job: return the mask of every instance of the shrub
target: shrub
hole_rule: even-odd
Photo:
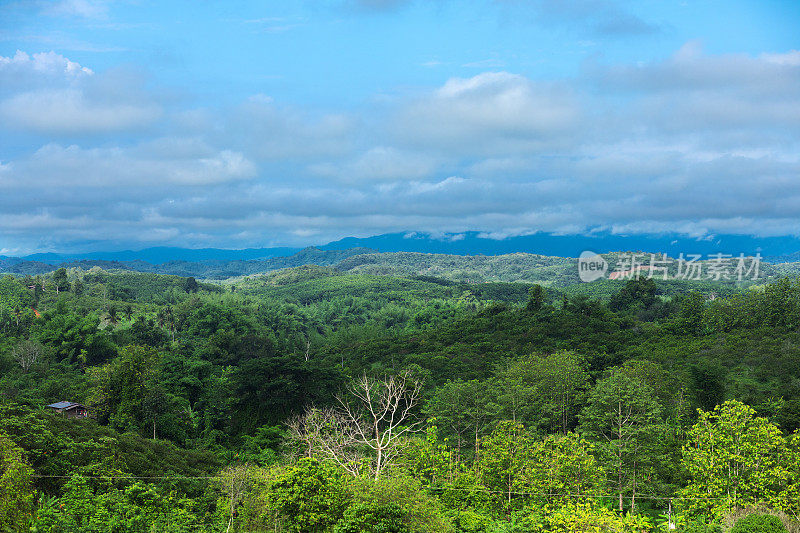
[[[722,533],[722,529],[721,525],[714,523],[709,524],[701,520],[696,520],[688,522],[679,528],[680,533]]]
[[[787,533],[787,529],[779,518],[776,516],[765,514],[749,514],[737,520],[730,533]]]
[[[350,485],[353,495],[354,506],[362,505],[368,508],[378,509],[397,508],[402,512],[402,519],[408,530],[417,533],[447,533],[453,530],[451,521],[445,514],[439,501],[428,495],[417,481],[409,477],[387,475],[377,480],[363,479],[353,479]]]
[[[351,506],[347,509],[343,517],[334,528],[334,533],[411,533],[409,529],[404,522],[404,512],[397,504],[376,504],[362,503]]]
[[[272,487],[273,498],[278,515],[285,519],[285,531],[301,533],[319,532],[327,530],[342,518],[344,509],[348,506],[349,495],[342,484],[342,473],[333,466],[311,459],[304,458],[282,475]]]

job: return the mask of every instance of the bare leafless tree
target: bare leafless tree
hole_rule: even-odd
[[[348,387],[347,395],[337,396],[337,407],[324,409],[309,408],[305,413],[290,423],[290,432],[299,440],[304,443],[309,455],[321,454],[330,458],[354,476],[360,476],[366,467],[377,480],[382,473],[402,452],[409,441],[408,437],[421,429],[422,421],[415,416],[414,409],[420,400],[421,383],[409,374],[405,373],[398,376],[387,376],[382,379],[374,379],[364,375]]]
[[[42,359],[44,352],[44,346],[37,342],[27,340],[21,342],[13,349],[12,353],[14,358],[21,367],[24,372],[26,372],[37,362]]]
[[[355,477],[360,476],[364,469],[365,457],[363,446],[359,446],[358,437],[360,433],[354,426],[352,421],[339,410],[334,408],[320,408],[309,407],[304,414],[290,421],[288,425],[291,434],[304,445],[306,455],[310,457],[321,455],[331,459]]]

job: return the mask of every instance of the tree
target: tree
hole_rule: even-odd
[[[605,473],[592,454],[593,445],[575,433],[571,432],[565,435],[548,435],[543,440],[535,442],[531,447],[530,460],[525,489],[536,495],[542,505],[558,506],[566,504],[574,499],[570,495],[580,494],[585,495],[595,495],[600,493],[605,484]]]
[[[473,446],[476,459],[477,457],[480,440],[487,432],[499,412],[499,406],[493,401],[491,387],[485,381],[473,380],[468,381],[454,380],[446,383],[437,389],[433,396],[426,406],[426,413],[431,417],[436,419],[438,426],[442,428],[444,436],[453,438],[457,454],[457,461],[461,460],[462,449],[468,446]]]
[[[397,475],[386,475],[377,480],[362,478],[349,480],[348,487],[353,496],[351,506],[345,513],[345,517],[339,523],[334,531],[338,533],[340,527],[347,526],[351,529],[343,529],[342,533],[352,531],[367,533],[372,532],[389,533],[393,531],[397,533],[405,532],[424,533],[452,533],[452,525],[443,511],[440,501],[423,487],[418,480],[398,472]],[[362,516],[364,520],[358,520],[355,516]]]
[[[291,433],[302,442],[306,443],[310,452],[328,456],[353,475],[358,476],[362,469],[361,450],[369,450],[368,467],[376,481],[388,466],[397,458],[409,443],[408,437],[419,430],[423,421],[416,418],[414,411],[421,395],[421,383],[405,372],[397,376],[387,376],[382,379],[374,379],[364,375],[349,386],[347,396],[337,396],[338,407],[323,410],[311,408],[290,424]]]
[[[693,290],[684,296],[680,303],[680,310],[678,319],[676,325],[679,331],[683,333],[697,335],[703,331],[704,325],[705,303],[705,297],[698,291]]]
[[[199,285],[194,277],[187,277],[184,282],[184,290],[188,293],[196,293],[199,289]]]
[[[350,507],[345,511],[344,516],[336,525],[333,531],[335,533],[412,533],[403,521],[404,515],[402,509],[396,504],[377,505],[373,504],[357,504]]]
[[[63,267],[56,270],[53,274],[53,283],[56,290],[56,294],[58,294],[60,290],[63,290],[69,287],[67,276],[67,270]]]
[[[537,408],[539,396],[537,384],[531,374],[531,368],[529,364],[529,359],[525,358],[507,364],[496,372],[497,378],[495,385],[497,401],[503,412],[504,416],[514,422],[524,422],[532,425],[541,418]]]
[[[507,416],[516,421],[521,421],[532,426],[542,424],[551,430],[557,430],[565,435],[573,426],[576,407],[581,403],[589,376],[584,358],[572,351],[559,351],[554,353],[543,355],[535,354],[516,360],[498,372],[499,399],[505,408]]]
[[[792,514],[796,520],[800,521],[800,430],[796,430],[791,436],[787,438],[788,450],[786,458],[786,466],[789,476],[785,490],[780,494],[781,504],[781,508],[787,512]]]
[[[545,292],[542,286],[535,283],[529,290],[529,298],[526,305],[526,310],[531,313],[535,313],[541,309],[544,303],[545,296]]]
[[[115,325],[117,324],[119,319],[118,317],[118,313],[117,308],[113,305],[111,305],[108,310],[107,313],[107,320],[108,320],[110,324]]]
[[[482,445],[482,453],[478,466],[479,477],[483,485],[490,490],[504,495],[498,506],[508,514],[517,509],[530,506],[553,509],[573,501],[575,495],[600,495],[604,486],[604,472],[591,453],[592,445],[574,433],[563,435],[549,435],[538,442],[521,424],[505,421],[499,423],[490,436],[485,439]]]
[[[630,376],[622,369],[616,368],[608,376],[600,380],[590,394],[586,406],[580,415],[582,432],[598,440],[598,446],[605,460],[610,482],[615,486],[619,501],[619,511],[624,511],[623,498],[624,494],[629,492],[631,496],[630,508],[634,509],[638,486],[643,472],[649,465],[650,458],[649,441],[657,432],[661,414],[661,408],[652,389],[645,383]]]
[[[502,498],[499,502],[501,509],[509,515],[515,507],[514,502],[517,492],[524,490],[531,462],[530,457],[533,441],[530,435],[525,429],[523,425],[509,421],[504,421],[499,423],[490,436],[485,439],[482,444],[482,452],[478,465],[478,469],[481,481],[489,490],[502,494]]]
[[[14,358],[18,363],[24,372],[28,372],[32,366],[41,360],[44,356],[45,348],[42,344],[34,341],[26,340],[16,345],[12,352]]]
[[[765,418],[756,417],[754,409],[736,400],[729,400],[710,412],[698,410],[698,422],[690,429],[688,442],[683,448],[683,464],[690,478],[689,483],[681,493],[685,499],[683,505],[688,514],[709,519],[720,518],[725,512],[750,505],[780,505],[779,494],[789,476],[784,461],[786,442],[779,429]]]
[[[156,416],[165,410],[163,394],[157,394],[158,387],[155,383],[155,375],[159,354],[150,348],[138,346],[126,346],[112,362],[98,367],[90,367],[87,372],[92,389],[88,398],[101,421],[108,421],[116,430],[127,431],[135,428],[144,432],[153,428]]]
[[[222,486],[225,497],[225,504],[227,512],[230,516],[226,529],[226,533],[230,531],[236,511],[252,485],[251,468],[249,465],[233,465],[226,468],[220,473],[219,480]]]
[[[171,334],[172,342],[175,343],[175,328],[176,330],[175,318],[172,306],[166,306],[159,309],[157,316],[158,322],[160,327],[166,328]]]
[[[75,278],[72,284],[72,292],[77,296],[79,296],[83,294],[84,288],[84,282],[79,278]]]
[[[321,360],[313,360],[306,362],[289,354],[276,355],[274,345],[265,345],[257,337],[252,348],[254,356],[249,356],[233,370],[231,376],[235,389],[234,394],[236,407],[233,419],[236,425],[249,432],[266,423],[277,424],[296,414],[306,405],[328,401],[338,383],[341,383],[341,376],[337,370]],[[237,346],[236,351],[249,350],[249,346]]]
[[[33,469],[25,462],[22,449],[14,444],[7,436],[0,434],[0,530],[14,532],[28,531],[28,524],[32,516],[34,491],[32,485]]]
[[[654,279],[639,276],[626,282],[622,289],[609,300],[609,308],[615,311],[638,310],[646,309],[652,306],[656,301],[657,288]]]

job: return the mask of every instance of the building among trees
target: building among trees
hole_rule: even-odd
[[[48,405],[47,407],[69,418],[86,418],[89,414],[89,409],[82,404],[68,401],[61,401]]]

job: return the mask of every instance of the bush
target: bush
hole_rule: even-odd
[[[360,479],[353,479],[350,485],[353,494],[353,505],[374,509],[398,508],[402,514],[402,520],[408,530],[417,533],[447,533],[453,531],[452,523],[445,515],[440,503],[436,498],[429,496],[417,481],[409,477],[387,475],[378,480]]]
[[[720,524],[715,523],[709,524],[703,521],[690,521],[679,528],[680,533],[722,533],[722,528]]]
[[[733,528],[731,529],[731,533],[787,533],[787,529],[779,518],[776,516],[765,514],[749,514],[737,520]]]
[[[273,498],[278,515],[285,519],[285,531],[298,533],[319,532],[327,530],[342,518],[344,511],[348,504],[349,496],[343,485],[341,472],[333,466],[312,459],[304,458],[280,477],[272,487]]]
[[[344,516],[337,524],[334,529],[334,533],[411,533],[409,529],[404,522],[404,512],[397,504],[375,504],[364,503],[351,506],[346,511]]]

